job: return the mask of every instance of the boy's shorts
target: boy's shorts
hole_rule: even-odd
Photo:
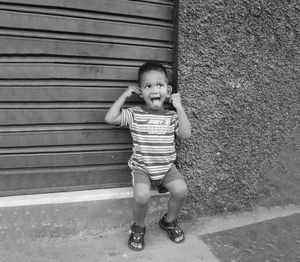
[[[141,183],[146,184],[153,187],[157,187],[159,192],[160,193],[164,193],[168,191],[166,187],[165,186],[172,181],[177,180],[181,180],[185,181],[184,177],[183,177],[177,169],[175,165],[172,165],[172,166],[166,174],[164,178],[157,180],[151,180],[149,176],[144,170],[137,168],[133,169],[131,173],[132,175],[132,183],[133,185]]]

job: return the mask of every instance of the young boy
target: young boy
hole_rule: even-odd
[[[134,222],[131,228],[131,234],[128,241],[129,248],[137,251],[141,250],[145,247],[144,238],[146,229],[145,224],[145,219],[148,208],[148,203],[150,199],[150,190],[151,186],[158,186],[159,191],[169,190],[170,194],[170,198],[168,204],[168,211],[159,222],[160,227],[167,232],[171,240],[177,243],[181,243],[184,239],[184,233],[177,224],[177,217],[183,205],[187,192],[187,186],[184,179],[175,167],[174,162],[176,157],[175,148],[175,133],[179,138],[186,139],[191,136],[191,126],[181,102],[180,94],[172,94],[172,88],[169,84],[166,70],[164,66],[156,62],[147,62],[139,68],[138,77],[139,87],[129,86],[125,92],[116,100],[109,110],[105,118],[106,123],[117,125],[122,127],[129,126],[133,140],[133,153],[128,163],[132,171],[132,177],[134,193],[133,202],[133,212]],[[125,102],[134,92],[143,98],[145,105],[132,107],[127,109],[122,109]],[[164,101],[169,101],[175,108],[176,112],[164,108]]]

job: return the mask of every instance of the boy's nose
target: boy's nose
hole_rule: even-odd
[[[155,85],[153,85],[151,89],[152,89],[152,93],[157,93],[158,91],[158,87]]]

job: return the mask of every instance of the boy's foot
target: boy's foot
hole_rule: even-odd
[[[144,237],[146,229],[146,227],[142,227],[135,225],[135,222],[131,227],[131,233],[128,242],[129,249],[130,248],[135,251],[139,251],[143,250],[145,245],[144,241]]]
[[[184,241],[185,237],[184,238],[184,233],[178,225],[177,219],[171,222],[167,222],[165,221],[167,214],[165,214],[159,222],[159,224],[162,229],[167,232],[171,240],[176,243],[180,243]]]

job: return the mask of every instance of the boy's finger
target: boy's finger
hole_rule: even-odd
[[[130,89],[135,92],[139,92],[139,90],[140,92],[139,87],[135,86],[129,86]]]
[[[139,94],[141,94],[141,91],[139,87],[135,87],[134,91]]]
[[[135,89],[133,90],[136,94],[141,95],[141,91],[139,89]]]
[[[176,100],[180,99],[180,96],[176,94],[173,94],[171,97],[171,99],[176,99]]]

